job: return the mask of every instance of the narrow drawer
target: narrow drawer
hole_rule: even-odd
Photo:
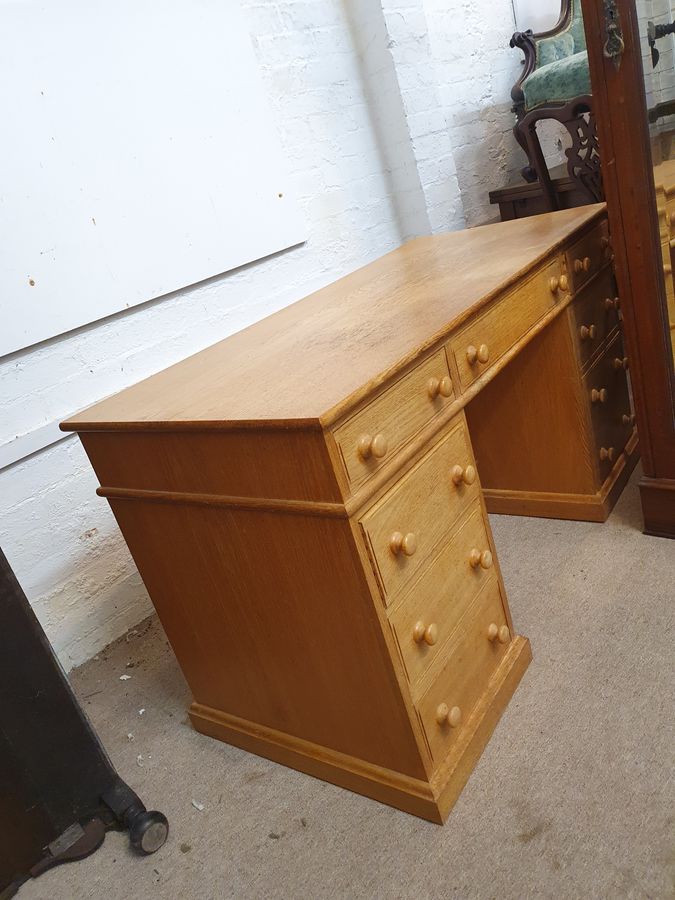
[[[582,289],[571,305],[571,316],[582,366],[586,365],[608,336],[618,326],[620,301],[617,295],[614,277],[611,268],[607,268],[596,281]]]
[[[561,259],[557,259],[539,271],[514,292],[505,296],[452,337],[449,343],[449,350],[456,360],[462,389],[466,389],[487,370],[567,293],[560,287],[568,282],[562,275]]]
[[[479,506],[459,524],[456,531],[428,569],[424,570],[402,602],[390,614],[390,621],[401,652],[409,681],[413,684],[421,677],[439,653],[443,653],[447,642],[479,591],[495,573],[491,552],[491,546],[481,509]]]
[[[622,336],[618,334],[585,377],[584,384],[590,408],[601,482],[608,476],[633,431],[634,417],[632,411],[626,370],[627,360],[624,354]]]
[[[611,257],[611,249],[609,243],[609,236],[607,220],[603,220],[598,226],[588,233],[570,248],[567,254],[568,268],[573,280],[574,290],[576,290],[593,276]]]
[[[361,518],[361,524],[387,603],[402,590],[430,559],[436,546],[448,538],[455,521],[478,499],[479,485],[474,461],[466,435],[463,414],[454,429],[444,438],[379,501]]]
[[[467,724],[490,679],[496,671],[507,650],[511,640],[497,579],[493,579],[485,587],[457,630],[449,649],[447,662],[432,685],[418,703],[418,711],[435,763],[442,762]]]
[[[334,436],[339,448],[346,472],[351,484],[356,485],[366,480],[402,446],[438,414],[443,408],[454,400],[454,391],[444,351],[440,350],[394,384],[390,386],[361,410],[336,429]]]

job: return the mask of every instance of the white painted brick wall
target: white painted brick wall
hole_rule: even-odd
[[[493,216],[485,194],[523,164],[520,156],[509,160],[509,92],[519,57],[507,47],[514,25],[507,0],[447,2],[456,17],[446,16],[439,0],[245,0],[244,6],[291,175],[310,227],[307,244],[0,360],[0,443],[63,417],[230,334],[392,249],[410,236],[450,228]],[[67,669],[83,661],[150,612],[150,603],[106,502],[95,495],[96,480],[77,439],[71,437],[0,472],[0,543]],[[460,65],[461,56],[474,62],[473,75]],[[485,52],[493,62],[474,59]]]

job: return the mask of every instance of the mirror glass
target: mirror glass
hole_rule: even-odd
[[[641,40],[645,89],[648,113],[660,238],[667,303],[671,359],[675,343],[675,286],[673,266],[675,259],[675,35],[674,12],[675,0],[636,0]]]

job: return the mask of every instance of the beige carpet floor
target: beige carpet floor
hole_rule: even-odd
[[[516,628],[532,640],[535,659],[444,828],[433,825],[196,734],[185,719],[189,693],[159,625],[153,619],[73,674],[72,682],[120,773],[150,806],[162,810],[170,819],[171,839],[154,857],[133,858],[124,835],[110,834],[101,849],[89,859],[51,872],[21,889],[23,900],[78,900],[82,898],[399,898],[675,898],[675,542],[643,536],[635,476],[606,525],[495,517],[493,524]]]

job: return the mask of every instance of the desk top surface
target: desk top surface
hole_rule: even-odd
[[[469,316],[534,267],[572,234],[603,213],[604,203],[416,239],[325,288],[149,378],[81,412],[61,425],[64,430],[84,431],[111,428],[195,427],[300,426],[332,421],[337,412],[358,401],[461,324]]]

